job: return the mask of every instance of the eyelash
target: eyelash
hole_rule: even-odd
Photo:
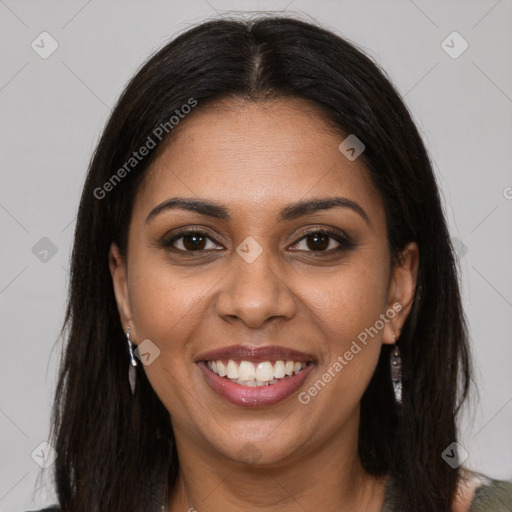
[[[340,252],[344,250],[349,250],[354,248],[356,244],[348,237],[327,229],[314,229],[304,233],[302,237],[297,240],[293,245],[295,245],[306,239],[310,236],[317,234],[326,235],[340,244],[337,248],[328,250],[321,250],[317,251],[311,250],[307,250],[304,252],[310,252],[314,253],[330,255]],[[162,248],[170,249],[176,252],[191,255],[195,253],[199,256],[206,252],[215,252],[217,249],[210,250],[202,249],[194,251],[179,249],[173,246],[176,241],[187,236],[191,236],[194,235],[203,237],[212,242],[217,243],[215,240],[206,233],[201,231],[192,229],[180,232],[168,239],[163,239],[160,244]],[[298,250],[299,253],[304,251]]]

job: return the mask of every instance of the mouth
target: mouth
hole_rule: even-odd
[[[250,387],[271,386],[276,384],[282,380],[298,374],[305,368],[308,362],[288,360],[266,361],[255,363],[246,360],[236,361],[231,359],[227,360],[211,360],[205,361],[207,367],[214,373],[219,376],[242,386]]]
[[[204,376],[207,383],[211,389],[223,398],[236,405],[253,407],[276,404],[291,396],[304,382],[315,366],[315,360],[309,355],[293,350],[275,346],[259,347],[245,347],[240,345],[210,352],[199,357],[196,361]]]

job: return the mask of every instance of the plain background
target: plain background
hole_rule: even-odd
[[[28,1],[0,0],[0,148],[0,226],[2,234],[0,276],[1,361],[0,386],[0,512],[9,512],[41,507],[55,501],[49,478],[31,501],[39,468],[30,455],[48,436],[50,411],[61,344],[55,344],[62,322],[67,292],[69,260],[77,208],[88,162],[111,108],[127,82],[141,63],[173,35],[206,18],[238,12],[284,10],[317,20],[357,44],[385,69],[414,115],[433,160],[442,191],[447,216],[461,263],[463,298],[478,368],[480,402],[463,418],[461,443],[469,455],[466,465],[495,477],[512,479],[512,340],[512,230],[512,4],[511,0],[437,1],[418,0],[330,1],[283,0],[273,1],[197,0],[179,1]],[[30,45],[45,30],[58,42],[58,49],[45,60]],[[454,30],[470,45],[458,58],[451,57],[441,45]],[[446,43],[457,53],[465,42],[455,35]],[[47,237],[57,252],[41,256],[40,247],[50,247]]]

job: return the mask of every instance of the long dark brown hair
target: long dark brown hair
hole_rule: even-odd
[[[431,162],[408,109],[384,73],[364,52],[331,31],[291,17],[261,17],[250,20],[222,19],[205,22],[181,34],[152,56],[131,79],[111,114],[89,166],[78,213],[72,257],[69,296],[62,334],[67,342],[62,356],[52,413],[50,442],[59,454],[54,466],[55,483],[62,512],[116,512],[157,510],[176,483],[179,466],[169,414],[153,390],[140,364],[137,368],[137,391],[132,398],[127,376],[129,361],[125,334],[118,315],[108,263],[109,246],[115,240],[125,256],[131,210],[138,188],[157,151],[152,151],[109,187],[104,185],[156,131],[193,98],[197,110],[220,99],[243,98],[248,100],[287,97],[307,99],[345,134],[355,134],[366,146],[361,157],[384,202],[389,248],[393,262],[399,261],[401,249],[412,240],[418,244],[420,256],[416,292],[412,309],[399,337],[403,372],[403,406],[395,405],[389,370],[389,346],[383,345],[377,369],[362,399],[358,451],[365,470],[373,475],[390,475],[397,486],[396,511],[450,512],[460,472],[446,463],[440,455],[457,438],[456,415],[468,393],[471,371],[466,322],[461,304],[456,263]]]

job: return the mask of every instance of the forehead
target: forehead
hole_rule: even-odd
[[[306,198],[336,196],[342,195],[362,205],[370,217],[378,220],[383,214],[381,199],[361,159],[350,161],[337,148],[347,135],[336,129],[314,105],[303,99],[280,98],[272,101],[225,101],[202,108],[198,107],[182,121],[149,169],[137,195],[135,210],[145,213],[170,197],[180,196],[216,199],[230,206],[235,212],[260,213],[279,209],[285,204]]]

